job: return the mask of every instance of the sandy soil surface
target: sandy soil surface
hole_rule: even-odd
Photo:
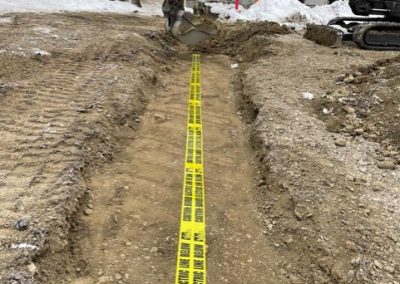
[[[79,284],[102,283],[171,283],[174,277],[182,184],[187,95],[191,52],[162,33],[162,19],[130,16],[83,14],[36,15],[3,15],[0,22],[0,129],[2,136],[0,155],[0,283],[68,283]],[[399,198],[399,140],[398,59],[375,63],[376,60],[395,57],[396,53],[363,51],[351,46],[333,49],[316,45],[278,25],[262,24],[248,25],[239,24],[222,27],[220,36],[195,49],[203,52],[203,79],[208,258],[208,282],[213,283],[400,283]],[[231,69],[231,63],[239,63],[239,68]]]
[[[46,283],[68,267],[68,254],[71,250],[69,239],[75,228],[74,221],[79,206],[87,192],[87,187],[83,173],[92,166],[108,161],[123,143],[120,136],[136,127],[137,119],[146,101],[150,99],[151,89],[160,88],[158,78],[166,69],[165,54],[169,52],[154,37],[152,30],[161,30],[162,22],[155,19],[145,20],[132,16],[71,14],[61,15],[19,15],[2,16],[6,20],[0,24],[1,44],[0,61],[1,99],[1,141],[0,242],[0,273],[1,283],[31,283],[32,275]],[[45,261],[46,265],[36,267],[30,262],[39,259],[44,255],[48,256],[50,261]]]
[[[175,262],[177,245],[178,219],[180,213],[182,168],[184,156],[188,84],[190,65],[190,60],[183,60],[174,66],[171,76],[165,77],[165,91],[147,106],[141,127],[131,144],[108,165],[93,176],[90,181],[93,209],[93,213],[83,219],[87,227],[78,246],[82,250],[78,255],[86,257],[87,266],[83,272],[88,275],[77,279],[71,283],[97,283],[101,281],[112,284],[119,278],[121,283],[172,283],[174,279]],[[242,123],[236,114],[230,78],[232,74],[229,58],[218,56],[204,57],[202,64],[204,103],[203,108],[207,206],[208,258],[208,277],[210,282],[227,283],[264,283],[275,280],[276,258],[269,245],[264,242],[263,228],[256,210],[255,201],[257,194],[253,187],[254,173],[250,162],[251,150],[247,142]]]

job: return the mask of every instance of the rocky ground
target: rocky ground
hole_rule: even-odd
[[[241,106],[244,114],[254,131],[252,136],[253,146],[258,155],[261,171],[259,187],[265,197],[259,205],[267,231],[266,238],[286,260],[279,264],[279,273],[286,278],[285,283],[399,283],[400,275],[398,264],[400,260],[399,233],[399,194],[398,127],[399,105],[396,82],[398,59],[384,60],[393,57],[395,53],[370,52],[347,46],[337,49],[326,48],[304,40],[295,35],[279,36],[270,47],[277,54],[243,66],[238,78],[240,82],[239,91],[244,100]]]
[[[143,18],[135,16],[80,14],[35,15],[34,14],[2,15],[0,23],[0,129],[2,136],[0,155],[0,283],[68,283],[79,284],[102,283],[167,283],[173,280],[179,216],[187,89],[191,51],[163,34],[161,18]],[[208,281],[212,283],[400,283],[399,142],[399,86],[400,62],[396,53],[364,51],[354,46],[345,46],[334,49],[317,45],[284,27],[270,23],[248,24],[222,25],[220,35],[195,48],[196,53],[202,51],[207,205]]]

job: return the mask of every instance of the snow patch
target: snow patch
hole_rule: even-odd
[[[309,92],[303,92],[303,97],[308,100],[313,100],[315,96],[315,95]]]
[[[22,244],[12,244],[11,247],[13,249],[26,249],[37,250],[38,248],[37,246],[25,243],[20,243]]]
[[[148,3],[145,0],[142,8],[128,2],[104,0],[0,0],[0,14],[16,12],[40,12],[44,13],[63,12],[89,12],[112,13],[129,14],[135,12],[145,15],[162,15],[161,6],[161,2],[155,1]]]
[[[38,32],[44,34],[48,34],[48,35],[52,33],[53,31],[54,33],[54,29],[50,27],[35,27],[32,29],[36,32]]]
[[[304,23],[327,24],[332,19],[340,16],[341,17],[355,16],[352,12],[350,7],[347,1],[341,0],[337,1],[332,4],[328,5],[317,6],[313,8],[307,6],[297,0],[260,0],[247,9],[247,10],[241,7],[236,11],[233,4],[211,3],[207,3],[211,8],[211,12],[219,15],[219,19],[225,19],[230,22],[234,22],[239,20],[246,21],[269,21],[281,23]]]
[[[32,51],[34,55],[39,56],[51,56],[51,53],[48,52],[37,48],[33,48]]]

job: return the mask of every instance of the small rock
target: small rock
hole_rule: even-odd
[[[377,165],[379,169],[383,169],[394,170],[396,166],[395,167],[395,163],[391,160],[388,160],[381,162]]]
[[[383,268],[383,264],[379,261],[378,260],[374,260],[374,264],[378,269],[382,269]]]
[[[15,226],[18,231],[24,231],[28,229],[29,223],[27,220],[21,219],[17,221]]]
[[[287,245],[289,245],[293,243],[293,237],[292,236],[288,236],[288,238],[287,236],[283,242]]]
[[[336,144],[334,145],[341,147],[345,147],[347,143],[347,142],[346,140],[342,138],[337,138],[339,139],[336,139],[334,143]]]
[[[308,218],[312,217],[313,214],[310,212],[309,208],[300,205],[296,205],[298,206],[295,206],[294,213],[296,217],[299,221],[302,221]]]
[[[289,275],[289,279],[291,283],[292,284],[300,284],[305,282],[297,276],[292,274]]]
[[[344,108],[343,106],[343,110],[347,113],[350,114],[354,114],[356,112],[355,108],[349,106],[345,106]]]
[[[385,266],[384,269],[386,272],[393,274],[395,272],[395,268],[393,266],[387,265],[389,266]]]
[[[116,275],[115,273],[115,278],[116,280],[120,280],[124,277],[120,274],[118,273]]]
[[[339,133],[341,128],[341,122],[338,118],[334,117],[330,117],[332,118],[327,119],[326,123],[326,127],[327,131],[334,133]]]
[[[84,214],[87,215],[87,216],[92,214],[93,212],[93,210],[89,208],[87,208],[84,210]]]
[[[155,113],[154,118],[157,123],[162,123],[167,121],[167,117],[165,115],[161,114],[156,114]]]
[[[32,274],[30,275],[35,275],[37,272],[37,268],[35,264],[34,263],[30,263],[27,267],[28,271]]]
[[[158,252],[158,248],[157,247],[153,247],[150,249],[150,253],[157,253]]]
[[[394,242],[396,242],[394,243],[400,242],[400,238],[396,235],[395,234],[391,234],[390,236],[389,234],[389,239],[390,239]]]
[[[263,186],[267,184],[266,182],[267,181],[263,179],[259,181],[258,186],[260,186],[258,187]]]
[[[351,73],[350,75],[345,78],[344,78],[343,82],[346,83],[352,83],[354,80],[355,79],[353,75]]]
[[[349,270],[347,274],[347,283],[352,283],[353,280],[355,276],[355,270]]]
[[[357,135],[361,135],[365,132],[364,131],[362,128],[358,128],[354,130],[354,133]]]
[[[352,241],[348,240],[347,242],[346,240],[345,246],[348,250],[355,251],[357,251],[357,247],[355,243]]]
[[[112,280],[111,281],[109,276],[102,276],[98,278],[98,280],[97,284],[106,283],[110,283]]]

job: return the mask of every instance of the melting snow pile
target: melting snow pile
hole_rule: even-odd
[[[128,2],[104,0],[0,0],[0,13],[2,14],[12,12],[43,12],[47,13],[56,12],[103,12],[128,14],[137,11],[142,14],[149,15],[161,15],[161,4],[143,3],[143,8],[140,8]]]
[[[240,7],[239,11],[234,10],[234,5],[227,5],[220,3],[210,3],[211,8],[211,12],[219,15],[220,19],[228,19],[228,21],[233,22],[240,20],[245,21],[271,21],[281,23],[291,22],[298,23],[307,23],[326,24],[330,20],[338,16],[343,17],[354,16],[347,2],[342,0],[337,1],[329,5],[318,6],[313,8],[308,7],[297,0],[260,0],[247,9]]]

